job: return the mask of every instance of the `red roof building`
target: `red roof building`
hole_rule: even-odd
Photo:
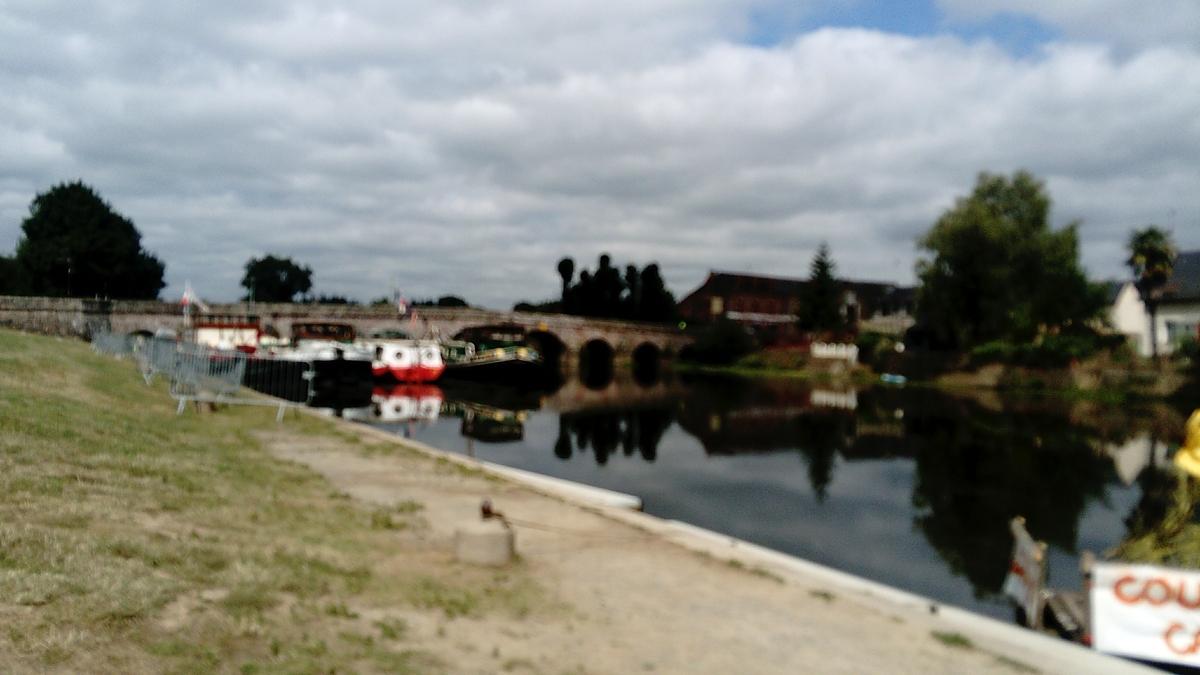
[[[701,286],[678,303],[678,313],[688,322],[701,324],[724,318],[751,327],[764,344],[775,344],[799,341],[803,336],[797,325],[808,280],[713,271]],[[899,334],[913,324],[912,317],[916,289],[885,283],[839,280],[842,292],[841,312],[853,329]]]

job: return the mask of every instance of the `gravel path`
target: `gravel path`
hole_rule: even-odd
[[[1037,671],[1022,655],[1000,656],[914,612],[890,611],[838,593],[813,580],[782,575],[686,549],[638,526],[606,516],[598,510],[565,502],[505,481],[498,481],[415,452],[365,452],[354,444],[298,443],[290,436],[288,442],[271,444],[276,455],[311,467],[353,498],[382,505],[409,499],[421,503],[428,528],[421,536],[433,553],[449,551],[455,527],[478,517],[481,499],[490,498],[497,509],[516,522],[518,562],[511,573],[527,575],[546,593],[543,605],[555,608],[520,619],[491,616],[445,620],[418,613],[409,618],[413,640],[451,664],[453,672],[618,673],[658,672],[663,673],[1008,673]]]

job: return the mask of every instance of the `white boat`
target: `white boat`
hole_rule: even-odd
[[[431,340],[396,339],[368,341],[363,345],[372,355],[372,372],[376,378],[391,378],[399,382],[422,383],[433,382],[440,378],[445,369],[445,364],[439,343]]]

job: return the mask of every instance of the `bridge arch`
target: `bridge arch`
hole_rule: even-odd
[[[612,382],[614,374],[615,351],[612,345],[603,338],[592,338],[584,343],[579,352],[579,368],[580,378],[586,387],[594,389],[602,389]]]
[[[635,346],[631,356],[633,374],[635,382],[643,386],[650,386],[659,382],[661,362],[663,355],[663,350],[657,345],[648,341]]]
[[[526,334],[526,342],[541,355],[544,364],[548,373],[560,377],[563,369],[563,359],[568,350],[566,343],[557,335],[548,330],[540,329],[533,329]]]

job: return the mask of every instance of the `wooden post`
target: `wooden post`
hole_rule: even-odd
[[[1025,611],[1025,625],[1036,630],[1041,628],[1043,623],[1043,610],[1045,603],[1045,586],[1047,575],[1047,545],[1043,542],[1036,542],[1027,531],[1024,517],[1018,516],[1012,519],[1010,526],[1014,539],[1014,545],[1010,563],[1010,569],[1004,584],[1004,592]]]

